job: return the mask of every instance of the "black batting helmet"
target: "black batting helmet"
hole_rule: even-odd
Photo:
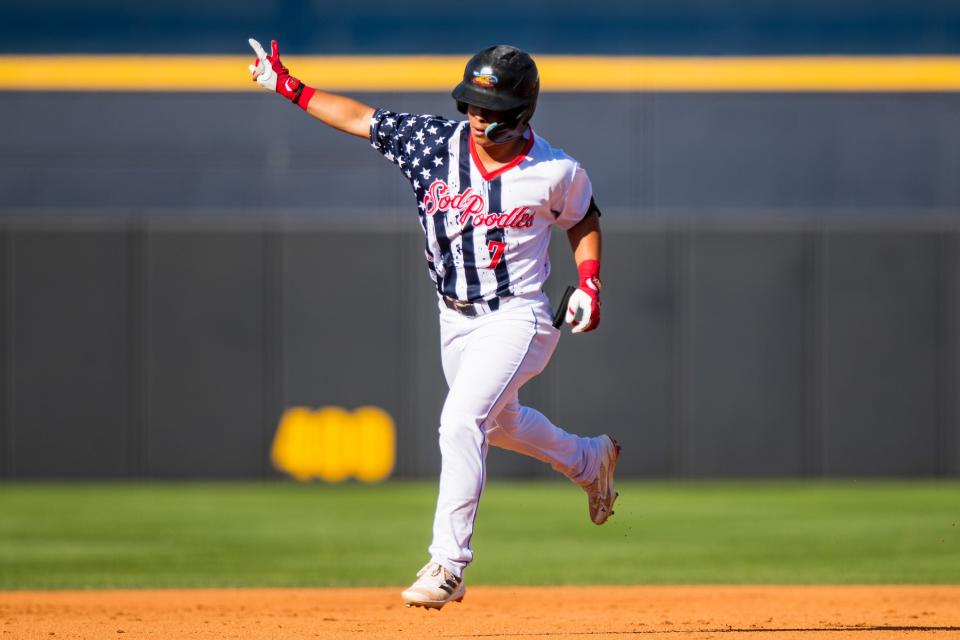
[[[482,50],[469,60],[464,71],[463,80],[451,91],[460,111],[466,113],[468,105],[505,113],[503,120],[488,127],[487,136],[494,143],[504,142],[521,136],[535,110],[539,89],[539,73],[531,56],[522,50],[506,45],[497,45]]]

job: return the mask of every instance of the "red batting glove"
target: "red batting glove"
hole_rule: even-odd
[[[566,315],[566,322],[574,326],[572,333],[582,333],[591,331],[599,325],[600,317],[600,304],[599,293],[602,286],[599,277],[600,263],[596,260],[586,260],[578,265],[580,280],[578,289],[571,295]],[[575,319],[579,313],[581,317],[579,321]]]
[[[249,43],[257,55],[255,62],[248,67],[255,81],[266,89],[274,91],[306,110],[311,98],[316,91],[289,74],[288,70],[281,62],[278,44],[275,40],[271,40],[271,54],[267,55],[258,41],[250,37]]]

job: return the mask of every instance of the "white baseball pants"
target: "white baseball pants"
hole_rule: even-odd
[[[600,448],[596,438],[581,437],[562,431],[537,410],[519,405],[518,389],[545,368],[559,340],[560,331],[552,326],[550,304],[545,294],[539,292],[504,299],[498,311],[475,317],[466,317],[440,303],[440,316],[442,363],[449,390],[440,418],[439,441],[442,458],[439,493],[433,529],[433,539],[429,550],[432,559],[460,577],[473,556],[470,543],[485,478],[485,461],[488,445],[519,452],[547,463],[577,484],[591,483],[599,471]]]

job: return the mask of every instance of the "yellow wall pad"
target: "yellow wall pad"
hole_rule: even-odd
[[[538,55],[543,90],[595,92],[614,91],[750,91],[949,92],[960,91],[960,56],[921,57],[917,56],[709,57],[568,56]],[[152,55],[0,55],[0,90],[135,91],[242,91],[255,89],[246,69],[255,56]],[[449,56],[284,56],[284,62],[298,77],[311,85],[333,91],[385,91],[406,92],[449,91],[460,79],[467,55]]]

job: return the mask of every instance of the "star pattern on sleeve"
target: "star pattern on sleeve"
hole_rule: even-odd
[[[457,122],[433,116],[401,113],[378,109],[371,119],[370,137],[374,148],[388,160],[398,167],[411,184],[418,200],[418,207],[421,212],[426,211],[422,200],[425,188],[434,181],[445,177],[444,165],[449,163],[449,156],[446,150],[450,129],[457,126]]]

